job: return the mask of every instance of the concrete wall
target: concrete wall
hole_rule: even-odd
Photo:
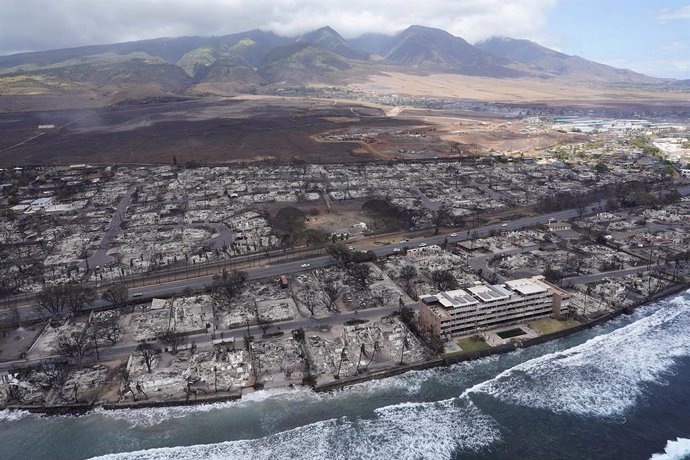
[[[430,308],[430,307],[420,300],[419,305],[420,305],[418,317],[418,323],[420,332],[432,331],[437,337],[441,337],[441,323],[440,318],[438,318]]]

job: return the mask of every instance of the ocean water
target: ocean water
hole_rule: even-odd
[[[324,459],[456,459],[473,458],[508,459],[690,459],[690,292],[639,309],[636,313],[564,339],[502,355],[449,367],[416,372],[351,387],[331,394],[316,394],[304,389],[286,389],[257,392],[241,401],[190,407],[110,411],[98,410],[84,416],[44,417],[0,410],[0,459],[73,459],[90,458],[121,459],[291,459],[295,458]]]

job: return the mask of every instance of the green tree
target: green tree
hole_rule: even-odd
[[[102,294],[102,299],[108,302],[117,307],[121,307],[127,304],[129,296],[129,290],[126,284],[121,283],[112,286],[106,289]]]
[[[368,286],[370,280],[371,272],[371,267],[367,264],[354,264],[349,267],[347,271],[347,275],[350,281],[357,290],[366,290]]]
[[[594,169],[597,174],[604,174],[610,171],[607,165],[602,162],[600,162],[595,165]]]
[[[306,218],[304,213],[299,208],[293,207],[284,207],[279,210],[271,220],[271,225],[275,233],[285,242],[292,242],[298,239],[299,236],[304,229]]]
[[[435,288],[442,292],[457,289],[459,286],[457,281],[451,270],[435,270],[430,273],[429,278]]]
[[[334,243],[326,245],[326,251],[333,260],[337,267],[343,267],[349,264],[352,258],[352,252],[344,244],[340,243]]]
[[[62,315],[68,307],[69,298],[67,285],[55,285],[44,287],[36,296],[37,307],[44,317],[57,317]]]
[[[319,229],[307,229],[302,231],[299,235],[299,239],[304,242],[307,246],[318,245],[322,244],[328,241],[330,235],[329,233]]]
[[[74,315],[78,315],[85,306],[93,303],[96,298],[96,293],[94,288],[80,284],[69,284],[66,291],[67,299],[67,305]]]
[[[543,274],[544,278],[549,282],[557,284],[563,279],[564,275],[562,271],[553,268],[549,266],[545,268]]]

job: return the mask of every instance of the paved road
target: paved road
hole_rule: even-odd
[[[425,195],[416,185],[409,190],[416,194],[420,199],[423,205],[428,209],[432,211],[436,211],[441,208],[441,204],[432,200]]]
[[[406,247],[410,248],[422,245],[442,244],[446,239],[450,242],[462,241],[468,239],[470,235],[485,236],[490,234],[523,229],[547,223],[551,220],[565,220],[578,217],[579,212],[576,208],[562,211],[522,218],[508,222],[484,226],[449,234],[443,234],[427,237],[416,238],[404,243],[400,243],[370,248],[379,257],[390,255]],[[141,287],[130,288],[130,294],[139,297],[149,297],[154,296],[163,297],[181,292],[184,288],[201,289],[211,282],[212,276],[203,276]],[[309,264],[311,268],[324,267],[330,265],[331,261],[327,255],[294,261],[247,270],[249,279],[256,279],[293,273],[303,270],[302,265]],[[38,317],[38,313],[32,305],[20,309],[21,317],[26,320]],[[585,207],[582,215],[588,215],[596,213],[606,204],[602,201]],[[0,311],[0,323],[10,321],[10,313],[6,311]],[[108,304],[100,300],[93,303],[92,308],[100,308]],[[686,195],[690,194],[690,186],[679,189],[682,194]]]
[[[648,270],[648,266],[645,264],[639,265],[641,266],[624,269],[612,271],[593,274],[583,275],[573,277],[565,278],[561,281],[561,285],[566,286],[571,286],[577,284],[584,284],[601,281],[607,278],[617,278],[635,274],[646,271]],[[650,265],[649,270],[656,271],[660,268],[655,265]]]
[[[230,246],[235,240],[235,235],[228,229],[226,225],[218,223],[216,224],[205,223],[204,226],[208,226],[214,228],[218,234],[218,235],[209,239],[203,243],[212,245],[215,249],[221,249],[226,246]]]
[[[387,316],[398,310],[398,306],[360,310],[356,312],[337,313],[321,318],[316,317],[302,318],[276,323],[266,332],[270,333],[281,331],[288,334],[294,329],[343,324],[350,319],[372,320]],[[138,343],[126,343],[99,350],[100,360],[109,359],[123,358],[134,352]],[[240,342],[237,346],[242,347],[242,340],[247,331],[246,326],[233,329],[216,331],[215,338],[234,339]],[[0,370],[14,369],[19,366],[26,366],[38,364],[48,358],[60,358],[59,356],[45,357],[39,359],[14,361],[12,362],[0,363]],[[189,340],[194,342],[199,346],[209,346],[213,338],[211,333],[188,336]],[[259,326],[250,326],[249,330],[251,335],[259,336],[264,333]],[[416,309],[418,304],[413,303],[406,306]]]
[[[120,225],[128,207],[130,206],[133,194],[136,189],[137,185],[131,185],[119,203],[109,225],[106,229],[98,248],[94,254],[87,259],[88,267],[92,270],[98,267],[103,267],[114,260],[106,254],[110,246],[111,242],[120,231]],[[85,262],[80,262],[82,267],[86,265]]]
[[[379,256],[386,256],[402,250],[403,247],[413,247],[425,244],[440,244],[446,241],[460,241],[468,239],[470,233],[480,237],[495,232],[516,230],[546,223],[550,220],[564,220],[578,216],[578,210],[571,209],[537,216],[523,218],[506,223],[478,227],[470,232],[466,230],[453,235],[446,234],[414,239],[409,242],[377,247],[371,249]],[[310,268],[326,267],[332,263],[327,255],[262,267],[248,270],[248,279],[257,279],[298,272],[307,269],[303,264],[309,264]],[[149,286],[130,289],[130,295],[155,296],[164,296],[179,292],[185,288],[200,289],[210,283],[212,276],[206,276],[189,279],[185,279]],[[279,330],[283,331],[323,324],[328,325],[340,324],[354,317],[356,313],[339,313],[321,319],[315,318],[298,319],[274,325],[269,332]],[[622,277],[645,270],[646,265],[622,270],[569,278],[565,279],[564,283],[586,283],[598,281],[610,277]],[[101,351],[101,358],[119,357],[128,355],[136,348],[136,344],[123,344]],[[377,318],[392,313],[397,307],[361,310],[356,317],[363,319]],[[221,332],[225,338],[241,339],[246,332],[246,327],[224,331],[217,331],[216,338],[220,338]],[[210,333],[191,337],[198,345],[208,345],[212,339]],[[21,310],[22,318],[27,319],[34,317],[37,313],[33,307],[27,307]],[[595,213],[604,203],[600,202],[585,208],[584,215]],[[257,325],[249,328],[252,335],[258,335],[262,332]],[[472,259],[476,263],[485,264],[487,255]],[[94,308],[106,306],[105,302],[99,300],[93,304]],[[9,312],[1,312],[0,321],[9,319]],[[121,203],[130,201],[134,188],[130,187],[128,191],[129,200],[122,199]],[[12,363],[0,364],[0,369],[12,367]],[[690,186],[682,190],[682,194],[690,194]],[[121,210],[123,214],[128,204]],[[119,227],[118,221],[115,228]]]
[[[321,256],[283,263],[247,270],[249,279],[257,279],[288,274],[305,270],[301,265],[309,264],[311,268],[325,267],[331,264],[331,259],[327,256]],[[525,218],[504,224],[497,224],[476,228],[472,233],[482,236],[495,232],[515,230],[548,222],[550,220],[568,219],[577,216],[577,210],[568,210],[555,213]],[[162,284],[129,289],[131,294],[142,294],[142,296],[163,296],[178,292],[186,288],[199,289],[209,284],[212,279],[211,275],[197,278],[183,279]],[[446,238],[450,241],[461,241],[467,239],[467,232],[458,232],[456,236],[444,235],[437,235],[429,237],[413,239],[406,243],[399,243],[382,246],[376,246],[371,249],[378,256],[385,256],[393,254],[397,251],[401,251],[403,247],[414,247],[423,244],[442,244]],[[587,212],[592,212],[593,207],[588,208]]]
[[[212,276],[195,277],[141,287],[130,288],[130,296],[143,297],[163,297],[178,293],[187,288],[195,290],[202,289],[211,282]],[[546,223],[550,220],[562,220],[578,216],[578,210],[566,210],[553,213],[523,218],[506,223],[489,225],[475,228],[470,233],[480,237],[495,232],[508,231],[531,227],[535,225]],[[331,259],[327,256],[321,256],[272,265],[247,270],[249,279],[257,279],[293,273],[305,270],[301,265],[309,264],[311,268],[325,267],[331,264]],[[460,241],[468,239],[468,231],[457,232],[454,237],[449,234],[443,234],[413,239],[406,243],[400,243],[382,246],[376,246],[371,249],[379,257],[390,255],[407,247],[414,247],[424,244],[442,244],[446,238],[449,242]],[[20,308],[21,318],[25,320],[37,318],[39,313],[33,305]],[[0,311],[0,323],[10,321],[10,313],[6,311]],[[105,301],[99,300],[93,303],[90,308],[101,308],[107,305]],[[585,214],[594,212],[603,203],[598,203],[585,209]]]

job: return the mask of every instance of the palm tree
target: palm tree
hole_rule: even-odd
[[[347,349],[344,345],[343,347],[340,355],[340,361],[338,367],[337,373],[335,377],[337,378],[335,379],[339,379],[340,375],[340,372],[343,361],[347,356]]]
[[[357,364],[355,375],[357,375],[359,371],[359,366],[361,362],[362,356],[367,356],[366,347],[365,343],[362,343],[360,347],[360,352]]]
[[[406,333],[403,339],[403,341],[401,349],[401,354],[400,365],[402,365],[405,363],[403,362],[404,354],[405,350],[410,348],[410,344],[409,341],[407,337],[407,330]]]
[[[373,360],[377,352],[381,351],[380,350],[379,342],[377,341],[375,341],[373,345],[373,351],[372,353],[369,361],[363,370],[366,371]]]

